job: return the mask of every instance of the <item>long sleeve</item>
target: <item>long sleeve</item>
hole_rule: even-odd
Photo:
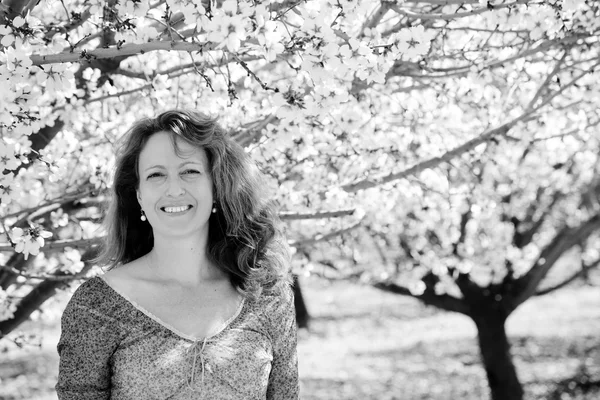
[[[269,316],[271,323],[271,338],[273,346],[273,357],[272,366],[267,391],[267,400],[292,400],[299,399],[299,390],[297,356],[297,328],[295,314],[295,310],[292,291],[290,290],[277,301],[273,309],[269,311]]]
[[[85,304],[85,295],[80,288],[72,297],[61,318],[61,336],[57,348],[60,357],[58,381],[55,387],[59,400],[83,399],[90,400],[109,399],[111,394],[110,359],[119,343],[119,330],[115,320],[108,317]]]

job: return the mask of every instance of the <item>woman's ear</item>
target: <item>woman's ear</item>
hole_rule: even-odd
[[[136,194],[137,200],[140,206],[141,208],[142,206],[142,204],[141,197],[139,189],[136,189]]]

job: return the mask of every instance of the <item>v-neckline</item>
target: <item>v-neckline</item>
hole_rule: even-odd
[[[141,312],[153,321],[165,329],[182,338],[196,343],[199,342],[209,341],[214,338],[229,327],[234,320],[240,315],[246,302],[245,296],[243,297],[234,314],[222,324],[218,328],[215,333],[207,335],[201,338],[181,332],[181,331],[170,324],[167,323],[151,312],[133,300],[128,296],[112,286],[101,276],[99,276],[100,281],[111,290],[136,309]]]

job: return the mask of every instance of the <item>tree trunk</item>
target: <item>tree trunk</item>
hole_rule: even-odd
[[[307,309],[302,293],[299,280],[297,275],[294,275],[293,278],[294,301],[296,312],[296,323],[299,328],[308,328],[310,316]]]
[[[523,400],[523,390],[515,369],[510,351],[510,345],[506,336],[505,323],[506,318],[493,312],[481,315],[474,318],[478,331],[478,340],[482,359],[486,372],[491,392],[491,396],[492,400]]]
[[[12,318],[0,322],[0,339],[7,335],[28,319],[33,311],[38,310],[42,305],[46,301],[55,295],[59,289],[63,288],[68,285],[69,281],[53,281],[45,280],[39,284],[34,288],[19,302],[18,307]]]

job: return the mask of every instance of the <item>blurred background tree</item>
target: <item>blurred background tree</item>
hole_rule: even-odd
[[[110,1],[4,0],[0,6],[0,132],[0,335],[6,337],[64,287],[100,271],[88,262],[95,255],[102,232],[98,230],[109,187],[114,142],[135,119],[175,107],[198,109],[218,116],[270,178],[270,191],[280,205],[299,273],[324,263],[339,276],[364,281],[383,290],[414,296],[425,303],[471,316],[478,329],[482,359],[494,399],[521,399],[523,391],[513,364],[503,324],[512,312],[534,294],[558,288],[598,265],[599,190],[599,56],[600,6],[593,0],[517,1],[472,0],[338,1]],[[553,283],[547,276],[565,254],[576,255],[582,262],[568,266],[567,280]]]

